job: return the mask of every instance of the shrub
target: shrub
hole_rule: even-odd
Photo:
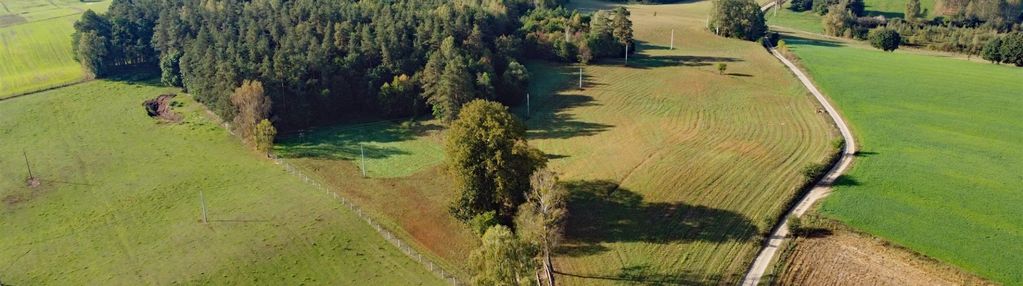
[[[791,0],[789,9],[796,12],[800,12],[810,10],[812,9],[814,1],[812,0]]]
[[[723,63],[718,63],[717,66],[717,68],[719,72],[719,74],[723,74],[727,69],[727,64]]]
[[[823,173],[827,167],[827,165],[822,163],[816,163],[808,166],[804,168],[802,172],[807,182],[811,182],[812,181]]]
[[[896,50],[899,46],[901,41],[900,35],[895,31],[891,29],[884,28],[880,28],[871,31],[868,37],[870,42],[873,47],[889,52]]]
[[[256,125],[254,135],[254,144],[256,149],[261,152],[269,155],[275,137],[277,133],[277,131],[269,120],[263,119]]]
[[[984,59],[996,64],[1001,63],[1002,59],[1001,50],[1002,42],[1001,38],[994,38],[987,43],[984,47],[982,51],[982,56]]]
[[[1019,67],[1023,67],[1023,32],[1016,32],[1003,36],[1000,51],[1002,62],[1014,64]]]
[[[838,36],[851,37],[851,30],[855,21],[855,17],[849,11],[841,9],[840,10],[836,4],[822,19],[822,23],[825,33],[832,36]]]

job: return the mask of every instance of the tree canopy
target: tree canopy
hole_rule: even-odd
[[[752,0],[715,0],[713,3],[713,10],[710,22],[710,27],[711,31],[718,35],[752,41],[760,39],[767,31],[763,13],[757,3]]]
[[[482,237],[481,246],[472,252],[468,259],[472,271],[471,284],[476,285],[497,286],[532,285],[536,248],[529,244],[517,238],[507,226],[498,225],[488,228]]]
[[[870,42],[873,47],[880,49],[887,52],[891,52],[895,50],[899,47],[901,40],[900,35],[896,31],[889,29],[884,28],[880,28],[871,31],[868,37]]]
[[[451,125],[447,132],[445,145],[448,169],[460,193],[451,206],[451,211],[455,217],[465,222],[490,211],[494,211],[499,221],[509,225],[519,205],[523,203],[529,187],[529,178],[532,173],[545,164],[544,156],[539,150],[529,147],[526,142],[524,125],[507,111],[507,107],[495,102],[483,100],[473,100],[462,107],[457,119]]]

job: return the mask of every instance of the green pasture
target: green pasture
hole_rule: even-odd
[[[839,181],[835,191],[822,205],[822,213],[913,250],[1007,285],[1023,284],[1023,200],[1023,116],[1023,79],[1023,69],[1014,67],[902,52],[888,53],[862,47],[847,46],[842,43],[786,37],[786,42],[822,90],[835,102],[858,136],[861,150],[851,171]]]
[[[315,189],[249,149],[208,118],[200,105],[184,94],[173,99],[184,119],[180,124],[159,123],[145,114],[142,101],[173,90],[134,82],[94,81],[0,102],[0,235],[0,278],[6,285],[75,284],[104,285],[178,284],[264,284],[285,285],[318,284],[434,285],[443,283],[377,235],[375,231],[326,193]],[[32,172],[42,184],[36,188],[28,188],[25,153]],[[202,223],[200,192],[205,198],[210,223]]]
[[[47,1],[31,0],[5,1],[0,1],[0,68],[0,99],[16,95],[81,81],[85,75],[79,64],[73,60],[70,35],[73,31],[73,24],[86,9],[91,9],[101,13],[108,8],[110,1],[92,2],[83,2],[67,0]]]

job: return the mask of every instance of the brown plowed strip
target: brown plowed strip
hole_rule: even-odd
[[[883,241],[844,230],[836,230],[832,235],[819,238],[800,238],[796,240],[797,245],[789,257],[786,267],[777,281],[779,285],[922,285],[932,286],[947,285],[997,285],[952,267],[900,248],[889,245]]]

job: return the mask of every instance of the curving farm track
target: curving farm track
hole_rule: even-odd
[[[845,121],[827,99],[812,82],[803,71],[772,47],[770,52],[787,67],[814,96],[826,110],[840,131],[845,142],[840,159],[810,191],[792,208],[781,222],[773,231],[742,281],[742,286],[751,286],[758,285],[764,273],[789,233],[787,221],[791,217],[800,217],[818,200],[830,194],[832,183],[848,169],[852,162],[856,151],[855,139]],[[766,3],[761,9],[765,11],[774,6],[776,2]]]

